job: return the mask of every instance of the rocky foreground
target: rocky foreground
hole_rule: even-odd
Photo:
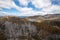
[[[53,20],[44,20],[44,19],[38,19],[34,21],[34,20],[30,19],[30,18],[19,18],[19,17],[11,17],[12,16],[0,17],[0,40],[60,40],[60,19],[59,18],[55,20],[54,18]],[[39,21],[39,20],[41,20]],[[41,21],[41,22],[40,21]]]

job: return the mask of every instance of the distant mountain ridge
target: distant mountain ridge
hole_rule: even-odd
[[[38,20],[51,20],[60,19],[60,14],[48,14],[43,16],[39,15],[30,17],[25,18],[28,19],[32,20],[33,19],[37,21]]]
[[[59,17],[60,15],[60,14],[46,14],[48,15],[44,15],[44,17]]]

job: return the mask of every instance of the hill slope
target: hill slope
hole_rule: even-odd
[[[31,19],[29,18],[21,18],[13,16],[6,16],[4,17],[0,17],[0,39],[3,40],[16,40],[14,39],[19,40],[59,40],[60,38],[60,21],[58,20],[59,18],[56,20],[49,20],[39,19],[40,20],[44,20],[42,22],[34,22],[36,21],[33,22],[27,19]],[[36,20],[37,21],[38,21],[38,19]],[[37,16],[37,18],[38,18],[38,17]],[[33,19],[33,18],[32,17],[32,19]]]

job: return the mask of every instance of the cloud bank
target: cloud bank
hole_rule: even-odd
[[[2,12],[3,8],[9,9],[9,10],[13,8],[14,8],[20,12],[16,14],[18,15],[16,16],[28,16],[41,15],[50,14],[59,13],[60,15],[60,2],[59,2],[60,0],[5,0],[0,0],[0,9]],[[15,2],[13,1],[18,1],[20,6],[17,6]],[[38,11],[33,9],[33,7],[34,6],[35,8],[42,9]],[[29,7],[28,6],[30,2],[31,2],[31,3],[33,6]],[[55,1],[55,3],[53,5],[52,2],[53,2]],[[57,4],[56,1],[59,3]],[[25,7],[20,7],[23,6]],[[55,4],[56,4],[56,5],[55,6]],[[3,10],[3,12],[4,12],[4,11]],[[9,14],[9,13],[8,12],[8,14]],[[13,12],[13,14],[14,14],[14,13]]]

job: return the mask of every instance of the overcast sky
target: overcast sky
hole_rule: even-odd
[[[23,16],[28,16],[41,15],[49,14],[60,13],[60,0],[0,0],[0,16],[2,12],[3,13],[4,13],[8,15]]]

